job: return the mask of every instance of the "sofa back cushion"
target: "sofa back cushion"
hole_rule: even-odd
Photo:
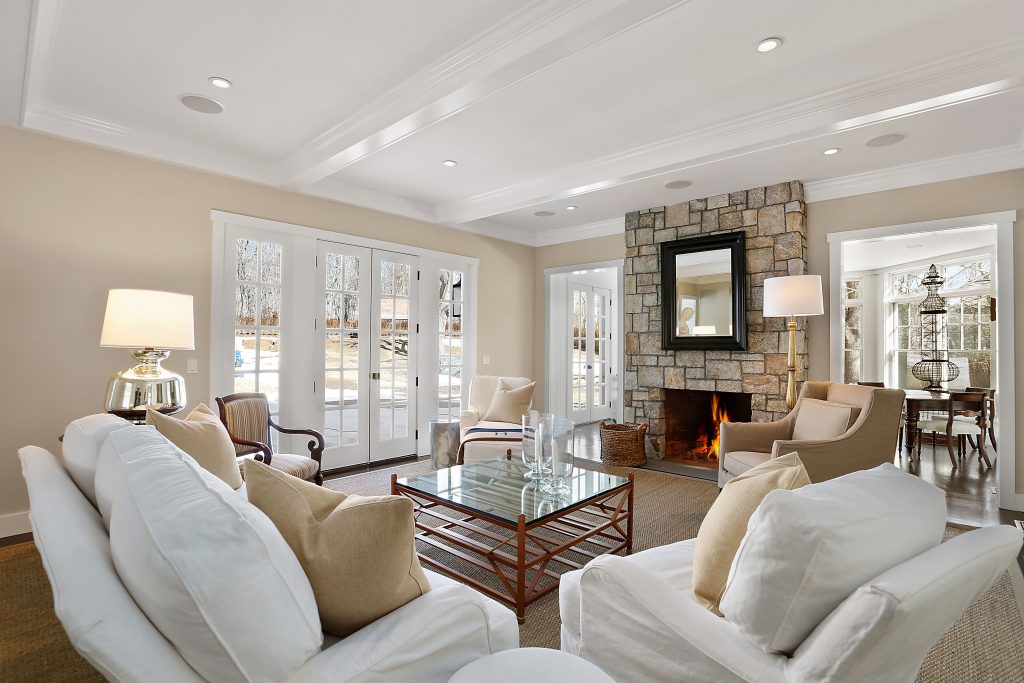
[[[109,437],[111,445],[122,458],[128,491],[116,499],[111,510],[110,531],[111,552],[117,571],[136,603],[189,664],[207,681],[284,681],[321,648],[323,639],[311,586],[298,561],[269,519],[153,429],[118,431]]]
[[[69,424],[65,430],[62,446],[62,452],[65,467],[79,489],[94,506],[96,505],[95,478],[97,463],[102,445],[110,432],[133,426],[128,421],[111,414],[95,414],[75,420]]]
[[[860,409],[847,404],[815,399],[803,398],[800,402],[794,425],[792,440],[824,440],[833,439],[843,435],[856,420]]]
[[[726,484],[706,515],[699,529],[694,546],[692,588],[696,602],[721,617],[720,602],[734,557],[746,532],[749,519],[767,494],[776,489],[793,489],[810,484],[807,472],[796,453],[790,453],[762,463],[735,477]]]
[[[721,612],[744,636],[766,652],[791,654],[818,624],[861,585],[885,571],[939,544],[945,527],[945,495],[940,489],[891,465],[886,464],[794,490],[777,490],[768,494],[752,517],[734,560],[721,604]]]

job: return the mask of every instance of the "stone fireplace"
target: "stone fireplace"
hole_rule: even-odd
[[[751,421],[775,421],[789,412],[785,404],[788,336],[783,318],[763,318],[763,281],[770,277],[806,273],[806,216],[802,183],[793,181],[632,212],[626,215],[625,299],[624,304],[625,332],[624,418],[628,422],[648,422],[649,458],[677,460],[681,453],[694,453],[694,446],[680,443],[679,431],[696,429],[685,425],[689,411],[701,409],[707,397],[696,393],[725,395],[744,394],[736,413]],[[744,351],[702,350],[663,350],[661,324],[660,243],[685,237],[741,230],[746,234],[748,348]],[[797,340],[798,381],[803,379],[807,368],[806,319],[798,319]],[[696,404],[680,408],[678,401],[687,396],[670,396],[671,390],[688,390]],[[717,467],[717,459],[698,463],[691,463]]]
[[[664,389],[664,411],[666,418],[665,445],[663,459],[699,467],[717,468],[719,456],[719,427],[722,422],[750,422],[752,394],[744,392],[724,392],[686,389]]]

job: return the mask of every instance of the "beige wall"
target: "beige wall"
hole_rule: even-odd
[[[546,374],[545,343],[545,293],[544,270],[550,268],[606,261],[625,258],[625,227],[621,234],[538,248],[535,252],[533,272],[534,286],[533,294],[534,308],[532,318],[532,327],[534,358],[534,363],[532,375],[537,383],[535,393],[534,406],[539,409],[545,409]]]
[[[1018,211],[1018,226],[1024,221],[1024,169],[808,204],[808,256],[809,272],[820,274],[826,282],[829,274],[828,233],[1011,210]],[[826,315],[811,319],[809,328],[810,378],[827,378],[829,373],[829,357],[828,302],[826,299]],[[1018,228],[1015,233],[1013,262],[1015,275],[1014,301],[1024,301],[1024,236]],[[1024,315],[1016,319],[1014,358],[1018,373],[1015,389],[1017,395],[1021,397],[1022,383],[1019,378],[1024,369]],[[1017,491],[1024,490],[1024,429],[1018,429],[1016,439]],[[1024,422],[1024,401],[1017,400],[1017,416]]]
[[[534,249],[413,220],[136,157],[0,125],[0,330],[3,370],[0,398],[0,527],[4,515],[26,510],[27,500],[16,455],[19,446],[34,444],[58,451],[57,440],[68,420],[101,410],[107,377],[131,362],[125,351],[98,347],[107,289],[115,287],[151,288],[185,292],[195,296],[196,351],[174,353],[167,366],[183,374],[187,358],[198,359],[200,374],[185,375],[191,404],[209,397],[209,322],[211,275],[211,208],[480,258],[478,313],[478,372],[515,375],[532,374],[534,362]],[[479,365],[479,356],[490,355],[491,366]]]

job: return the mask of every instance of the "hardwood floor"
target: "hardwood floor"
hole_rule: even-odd
[[[922,446],[920,461],[915,457],[912,462],[906,454],[894,456],[894,464],[902,469],[923,479],[946,491],[947,499],[947,513],[949,521],[968,526],[985,526],[1012,522],[1019,519],[1024,520],[1024,512],[1002,510],[997,507],[995,494],[992,489],[997,485],[995,468],[986,468],[979,460],[976,453],[969,455],[958,468],[953,468],[944,445],[939,444],[934,450],[926,441]],[[575,445],[575,457],[600,461],[600,440],[597,424],[577,426]]]

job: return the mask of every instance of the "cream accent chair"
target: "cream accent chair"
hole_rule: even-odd
[[[476,375],[471,382],[469,390],[469,408],[460,413],[460,438],[464,461],[490,459],[505,454],[510,449],[517,458],[521,453],[522,427],[520,423],[514,423],[487,421],[483,419],[495,394],[499,380],[503,380],[506,385],[514,389],[520,388],[530,384],[534,380],[524,377],[504,377],[485,375]],[[489,439],[502,439],[495,441]]]
[[[796,451],[806,468],[811,482],[825,481],[854,471],[872,468],[894,459],[905,394],[902,390],[881,388],[817,381],[804,382],[795,409],[782,420],[768,423],[723,423],[720,428],[721,454],[719,465],[719,486],[723,487],[728,481],[762,462]],[[793,440],[794,427],[804,399],[816,399],[853,406],[860,411],[853,424],[839,437],[822,440]]]

